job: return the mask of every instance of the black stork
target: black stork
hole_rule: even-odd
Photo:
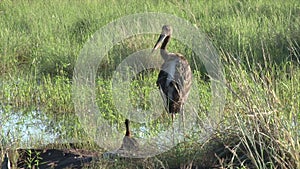
[[[131,136],[131,135],[129,127],[130,122],[127,118],[125,121],[126,131],[125,136],[124,136],[122,145],[120,149],[122,149],[128,151],[137,151],[139,149],[139,145],[137,141],[137,140],[132,137]]]
[[[153,49],[152,52],[160,47],[160,53],[164,61],[161,67],[161,69],[156,83],[159,88],[162,97],[164,102],[165,108],[167,112],[172,114],[172,123],[176,113],[183,113],[183,106],[187,99],[189,94],[190,89],[192,82],[192,72],[189,64],[186,58],[182,54],[176,53],[169,53],[166,48],[167,45],[170,40],[172,33],[172,28],[168,25],[163,25],[161,33],[158,40]]]

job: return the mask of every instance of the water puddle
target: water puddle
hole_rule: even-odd
[[[43,113],[39,111],[32,111],[28,113],[16,112],[5,113],[0,109],[0,117],[1,145],[6,147],[7,146],[11,146],[16,145],[20,148],[34,148],[37,146],[45,145],[53,142],[59,137],[59,133],[54,131],[57,131],[53,125],[53,121]]]

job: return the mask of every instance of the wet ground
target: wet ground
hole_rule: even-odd
[[[32,150],[33,153],[39,153],[38,157],[40,157],[39,164],[41,164],[35,167],[38,168],[58,168],[56,169],[65,168],[81,168],[86,165],[90,165],[89,164],[92,160],[97,158],[97,155],[94,153],[81,150],[63,150],[53,149],[50,149],[46,150]],[[20,150],[20,154],[22,154],[18,161],[18,168],[28,168],[28,163],[25,159],[30,158],[26,152],[27,150]],[[34,165],[36,164],[32,164],[30,165]]]
[[[97,161],[101,155],[101,154],[98,153],[94,151],[82,150],[84,149],[69,148],[71,149],[18,149],[17,152],[19,156],[17,162],[17,168],[23,169],[30,168],[37,168],[44,169],[53,168],[57,169],[70,168],[79,169],[88,166],[93,162],[91,161]],[[6,169],[9,164],[7,160],[10,158],[5,158],[7,159],[4,159],[1,165],[1,169]]]

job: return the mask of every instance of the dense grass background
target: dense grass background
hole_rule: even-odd
[[[35,1],[5,1],[1,2],[0,10],[1,18],[1,57],[3,57],[3,62],[1,62],[1,74],[9,73],[32,68],[37,69],[39,74],[45,74],[58,75],[62,69],[71,77],[76,58],[83,45],[89,37],[97,30],[113,20],[125,15],[144,12],[161,12],[173,14],[188,20],[208,35],[216,47],[243,59],[248,54],[253,62],[258,62],[263,60],[262,56],[264,52],[270,56],[271,61],[279,64],[288,60],[297,60],[296,54],[293,49],[297,49],[300,36],[299,29],[299,2],[290,0],[274,3],[271,1],[221,1],[199,2],[162,1],[152,2],[147,1],[138,3],[134,2],[94,1],[76,1],[71,3],[67,1],[60,2],[56,1],[43,2]],[[134,46],[145,45],[151,48],[153,44],[149,44],[141,43]],[[110,57],[112,60],[117,57],[118,53],[113,53]]]
[[[74,113],[71,94],[72,76],[75,62],[84,44],[93,33],[103,26],[118,18],[128,14],[148,12],[161,12],[173,14],[189,21],[205,33],[218,50],[225,68],[228,93],[223,122],[212,137],[204,144],[198,144],[193,139],[155,158],[148,159],[141,162],[129,161],[108,162],[104,160],[94,165],[105,167],[133,167],[138,166],[148,168],[162,167],[187,168],[192,166],[207,167],[216,166],[226,168],[237,166],[244,168],[300,168],[299,122],[300,98],[300,70],[299,66],[300,44],[300,2],[296,0],[276,1],[266,0],[246,1],[248,0],[234,1],[131,1],[126,2],[112,1],[57,1],[6,1],[0,1],[0,101],[0,105],[3,111],[7,113],[14,111],[26,112],[37,109],[48,114],[61,123],[61,119],[71,119],[66,117]],[[99,107],[113,122],[122,123],[122,117],[117,115],[111,99],[110,73],[127,56],[137,50],[153,47],[158,37],[154,35],[144,35],[130,38],[115,46],[100,65],[97,83],[97,102]],[[199,76],[194,79],[201,82],[202,103],[204,111],[208,111],[210,94],[209,83]],[[77,124],[71,129],[66,126],[66,137],[71,136],[81,138],[83,134],[76,119],[72,122],[63,122]],[[191,52],[179,43],[170,45],[169,50],[183,53],[190,59]],[[153,77],[149,77],[145,82],[150,82]]]

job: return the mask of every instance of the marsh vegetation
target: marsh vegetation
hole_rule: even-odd
[[[37,112],[42,113],[50,124],[44,134],[51,132],[57,133],[60,140],[81,140],[81,148],[97,150],[101,154],[104,150],[90,142],[76,115],[72,99],[72,79],[75,63],[84,44],[96,31],[113,20],[125,15],[147,12],[158,12],[169,13],[185,19],[204,32],[216,48],[223,64],[226,81],[226,101],[222,120],[215,132],[204,142],[198,143],[197,132],[184,142],[166,152],[155,157],[141,160],[129,159],[117,159],[112,162],[102,158],[91,165],[97,168],[188,168],[194,166],[206,168],[300,168],[300,60],[300,2],[296,0],[276,1],[267,0],[245,1],[134,1],[123,2],[102,0],[96,1],[13,1],[5,0],[0,2],[0,108],[1,152],[8,148],[18,148],[22,144],[20,140],[6,141],[12,138],[18,138],[21,131],[11,132],[2,129],[5,123],[12,115],[23,116]],[[96,81],[96,102],[103,117],[123,131],[123,122],[125,118],[119,114],[112,100],[111,73],[123,59],[135,51],[153,47],[158,36],[148,34],[131,37],[114,46],[99,65]],[[199,101],[201,108],[200,115],[209,111],[211,100],[210,80],[201,61],[192,60],[194,52],[179,41],[173,40],[169,46],[169,50],[184,54],[192,64],[194,79],[198,83]],[[155,85],[157,71],[152,71],[142,78],[134,79],[131,85],[133,89],[131,94],[133,98],[139,98],[133,105],[145,109],[149,108],[147,101]],[[156,135],[162,127],[169,127],[167,116],[152,123],[147,135]],[[131,127],[137,131],[142,126],[134,122]],[[159,126],[159,122],[165,122],[166,126]],[[19,121],[18,126],[26,122]],[[143,132],[140,136],[137,132],[137,137],[143,137]],[[34,141],[40,146],[42,142]],[[10,130],[16,129],[15,124]]]

